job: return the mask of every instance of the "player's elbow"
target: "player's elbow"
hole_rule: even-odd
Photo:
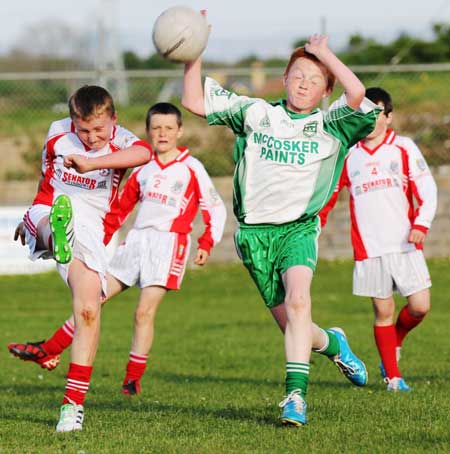
[[[199,101],[198,99],[192,97],[187,94],[183,93],[183,95],[181,101],[182,106],[187,110],[192,113],[199,116],[205,117],[205,110],[203,104],[203,100]]]
[[[138,162],[134,165],[137,166],[143,165],[149,162],[151,158],[151,151],[145,147],[141,146],[140,145],[137,151],[136,149],[135,156],[135,157]]]
[[[350,93],[347,93],[347,101],[349,106],[356,110],[359,108],[365,96],[365,89],[364,85],[361,83],[353,87]]]

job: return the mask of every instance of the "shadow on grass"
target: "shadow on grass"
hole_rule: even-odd
[[[263,386],[278,386],[282,383],[278,381],[267,379],[259,379],[248,377],[229,377],[205,375],[182,374],[178,374],[167,372],[158,372],[156,371],[151,374],[162,381],[179,384],[194,383],[192,384],[201,383],[224,384],[235,384]],[[313,380],[310,382],[313,386],[317,386],[325,388],[341,389],[354,387],[346,378],[337,374],[335,381],[327,380]],[[371,388],[377,385],[371,383],[363,388]]]
[[[260,415],[264,408],[263,405],[252,408],[243,408],[231,407],[213,408],[204,403],[200,403],[197,405],[178,405],[169,403],[136,401],[130,404],[130,398],[125,398],[121,401],[105,402],[92,402],[88,407],[103,412],[135,412],[141,414],[145,412],[160,417],[167,417],[183,415],[189,417],[204,418],[225,419],[235,421],[248,421],[275,427],[280,425],[277,418],[269,415]]]
[[[39,400],[47,394],[58,392],[60,393],[64,391],[64,386],[61,384],[57,385],[41,384],[31,384],[25,383],[21,384],[15,383],[14,384],[0,385],[0,393],[2,394],[6,393],[10,394],[14,394],[18,396],[25,396],[29,397],[35,394],[39,396]]]
[[[151,375],[163,381],[182,384],[189,383],[215,383],[219,384],[234,383],[242,384],[263,385],[278,385],[279,382],[268,379],[258,379],[246,377],[229,377],[205,375],[181,374],[166,372],[160,372],[154,371]]]
[[[23,408],[21,410],[16,412],[10,410],[7,414],[1,415],[0,420],[9,421],[15,421],[23,423],[34,423],[47,426],[53,428],[55,428],[58,421],[59,415],[59,408],[55,408],[55,415],[52,419],[44,417],[39,417],[34,414],[28,414],[24,415]]]

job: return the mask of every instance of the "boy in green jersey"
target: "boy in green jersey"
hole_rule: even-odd
[[[258,99],[240,96],[223,88],[214,80],[207,78],[203,87],[201,77],[201,57],[186,64],[182,102],[185,108],[197,115],[205,117],[210,125],[226,125],[234,132],[236,139],[234,150],[235,171],[234,176],[234,212],[240,225],[235,236],[238,253],[256,284],[267,306],[284,334],[286,361],[286,398],[279,404],[283,409],[281,418],[283,423],[298,426],[306,424],[306,398],[311,350],[328,356],[354,385],[361,386],[367,384],[367,373],[364,363],[353,354],[342,330],[338,328],[324,330],[312,322],[310,287],[317,260],[317,242],[320,231],[320,224],[317,214],[329,199],[340,175],[348,149],[373,130],[379,110],[375,104],[364,98],[365,88],[356,76],[329,50],[326,36],[313,35],[305,47],[296,49],[292,54],[286,68],[283,80],[286,91],[286,99],[271,103]],[[336,78],[344,88],[346,93],[324,113],[315,107],[332,92]]]

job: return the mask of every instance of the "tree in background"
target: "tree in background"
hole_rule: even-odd
[[[397,38],[390,43],[384,44],[378,42],[372,38],[365,38],[359,34],[352,35],[349,39],[347,48],[338,55],[348,64],[359,65],[396,64],[402,63],[406,64],[423,63],[437,63],[450,61],[450,24],[434,24],[433,29],[434,39],[428,41],[415,38],[404,32]]]

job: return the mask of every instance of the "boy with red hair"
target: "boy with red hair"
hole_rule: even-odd
[[[193,113],[206,118],[210,125],[227,125],[236,135],[234,151],[235,170],[234,177],[234,210],[239,226],[235,236],[238,253],[284,335],[286,360],[286,398],[281,402],[283,423],[298,426],[306,424],[306,397],[312,349],[329,357],[353,384],[363,386],[367,381],[367,373],[363,362],[351,351],[343,331],[337,328],[324,330],[312,322],[310,288],[317,261],[317,242],[320,231],[319,212],[328,201],[338,180],[348,148],[367,135],[373,129],[379,109],[371,102],[364,99],[364,86],[348,67],[339,60],[328,47],[327,37],[314,35],[305,46],[293,52],[286,68],[283,80],[287,95],[286,99],[271,103],[264,100],[240,96],[223,88],[213,79],[207,77],[203,87],[201,76],[201,57],[186,64],[182,104]],[[346,93],[325,113],[315,107],[332,91],[335,78],[343,85]]]

